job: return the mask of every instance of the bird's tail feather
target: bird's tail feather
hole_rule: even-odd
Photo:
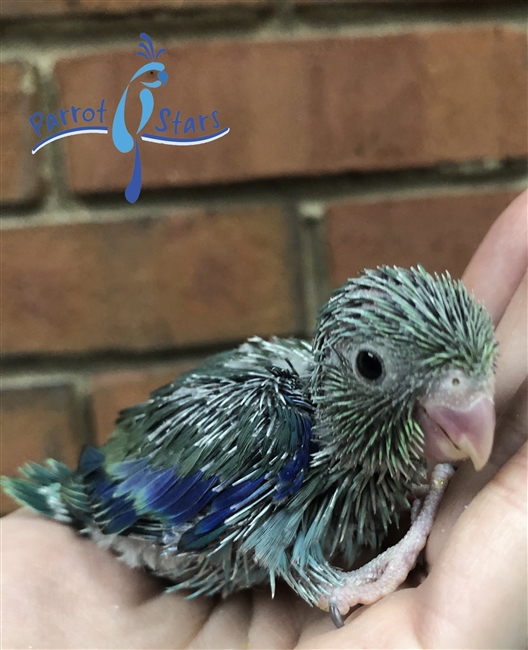
[[[23,478],[17,478],[1,477],[0,483],[5,493],[21,504],[49,517],[65,523],[72,523],[72,518],[67,507],[62,500],[60,492],[63,483],[72,476],[73,471],[65,465],[53,459],[47,459],[44,466],[30,462],[21,467],[19,471]]]
[[[137,138],[136,137],[135,147],[134,166],[131,179],[125,191],[125,198],[131,203],[135,203],[139,196],[141,190],[142,180],[142,169],[140,152]]]

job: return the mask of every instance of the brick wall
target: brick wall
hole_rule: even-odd
[[[459,276],[490,224],[526,183],[527,56],[524,1],[401,2],[298,0],[3,0],[1,84],[2,336],[1,472],[11,474],[22,461],[54,456],[73,464],[82,443],[106,440],[118,410],[145,398],[153,389],[194,366],[207,355],[254,334],[309,335],[317,309],[331,288],[363,268],[381,263],[418,264]],[[31,155],[38,138],[27,120],[36,111],[60,117],[59,109],[95,107],[105,98],[107,126],[128,80],[142,61],[135,56],[140,32],[148,33],[162,54],[170,82],[156,90],[156,107],[167,106],[187,117],[216,109],[230,134],[202,147],[169,147],[142,142],[143,192],[132,206],[122,196],[131,173],[133,155],[119,154],[106,135],[86,135],[59,140]],[[129,100],[127,124],[139,120],[141,105]],[[4,498],[3,512],[13,506]]]

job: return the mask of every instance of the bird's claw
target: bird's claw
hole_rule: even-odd
[[[336,628],[340,628],[344,626],[344,623],[340,611],[335,603],[329,603],[329,612],[332,620]]]

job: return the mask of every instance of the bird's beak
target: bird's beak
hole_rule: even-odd
[[[163,71],[158,72],[158,74],[157,76],[160,81],[162,85],[165,85],[166,84],[168,80],[168,76],[167,72]]]
[[[475,382],[458,371],[453,370],[434,385],[424,398],[419,401],[416,419],[424,434],[424,454],[428,459],[436,461],[457,461],[470,457],[476,470],[482,469],[487,462],[492,451],[495,425],[495,410],[493,402],[493,379],[478,387]]]

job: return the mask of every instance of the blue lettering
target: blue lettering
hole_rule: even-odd
[[[74,122],[76,123],[78,122],[77,117],[77,112],[81,110],[80,107],[76,107],[72,106],[71,109],[72,117]]]
[[[92,108],[88,108],[83,111],[82,116],[83,120],[87,122],[92,122],[95,116],[95,112]],[[87,115],[89,114],[91,115],[88,119]]]
[[[204,123],[205,125],[205,120],[209,118],[209,116],[207,115],[203,116],[201,113],[199,116],[200,127],[203,133],[204,131],[205,133]]]
[[[177,135],[178,133],[178,127],[182,122],[180,119],[180,110],[178,110],[176,114],[175,119],[171,121],[174,125],[174,134]]]
[[[65,119],[66,114],[70,112],[69,109],[63,110],[64,109],[60,109],[59,112],[61,120],[64,126],[66,126],[66,117]]]
[[[105,107],[104,109],[105,99],[103,98],[100,106],[98,110],[97,108],[97,113],[99,113],[100,123],[101,125],[103,122],[103,113],[108,111],[107,110]]]
[[[216,116],[218,115],[219,111],[215,110],[212,112],[213,124],[214,128],[218,128],[220,127],[220,123],[218,121]]]
[[[170,109],[165,107],[165,108],[160,109],[159,114],[159,116],[162,126],[161,128],[157,126],[153,127],[159,132],[163,132],[167,131],[168,127],[168,126],[165,119],[165,115],[170,117]]]
[[[52,131],[53,128],[60,128],[60,126],[54,114],[50,113],[47,117],[47,125],[48,131]]]
[[[43,119],[43,113],[41,112],[37,112],[30,116],[29,121],[32,127],[35,131],[38,137],[40,137],[40,126],[42,125]]]
[[[194,134],[195,133],[196,133],[195,123],[194,118],[190,117],[186,120],[184,128],[184,134],[185,134],[192,130]]]

